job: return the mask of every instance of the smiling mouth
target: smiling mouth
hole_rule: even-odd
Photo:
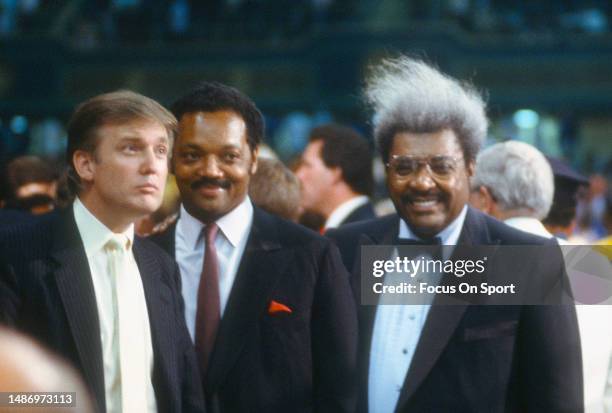
[[[439,205],[440,201],[438,197],[419,198],[415,198],[409,197],[411,198],[404,198],[404,204],[411,208],[413,210],[419,212],[431,212],[431,210],[435,208]]]
[[[203,184],[204,185],[199,185],[197,189],[197,192],[205,196],[214,196],[220,193],[226,189],[219,185]]]

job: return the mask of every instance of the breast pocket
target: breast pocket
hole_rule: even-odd
[[[518,320],[506,320],[484,325],[464,328],[463,337],[462,336],[463,341],[469,341],[493,339],[503,337],[515,336],[518,324]]]

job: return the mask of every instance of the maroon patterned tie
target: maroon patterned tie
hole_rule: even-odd
[[[219,270],[217,254],[215,244],[215,240],[218,230],[218,226],[214,222],[207,225],[203,230],[205,237],[205,250],[203,267],[198,290],[198,299],[196,319],[195,346],[199,361],[201,371],[202,379],[205,378],[209,360],[213,347],[220,319],[219,276]]]

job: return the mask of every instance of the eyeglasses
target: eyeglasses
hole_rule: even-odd
[[[408,155],[393,155],[386,165],[394,174],[400,177],[407,177],[417,172],[422,164],[427,165],[431,174],[439,178],[447,178],[453,174],[459,167],[459,163],[463,159],[450,156],[438,155],[427,157],[419,157]]]

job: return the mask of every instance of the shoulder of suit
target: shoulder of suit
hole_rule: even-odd
[[[391,214],[379,218],[375,218],[367,220],[355,222],[343,225],[338,228],[332,229],[326,232],[326,235],[333,239],[341,239],[357,237],[362,234],[370,234],[386,230],[397,222],[398,218],[397,214]]]
[[[323,245],[330,242],[327,238],[312,230],[304,226],[259,209],[254,216],[254,221],[253,226],[258,225],[260,231],[264,231],[274,230],[282,244],[287,246],[294,245],[305,245],[319,244]]]
[[[135,236],[135,241],[139,243],[140,248],[157,257],[165,264],[173,265],[174,260],[163,247],[149,237],[145,237]]]
[[[30,220],[3,227],[0,231],[0,253],[10,260],[22,259],[28,256],[35,256],[44,252],[51,247],[53,237],[54,233],[57,229],[57,222],[60,216],[56,211]]]

